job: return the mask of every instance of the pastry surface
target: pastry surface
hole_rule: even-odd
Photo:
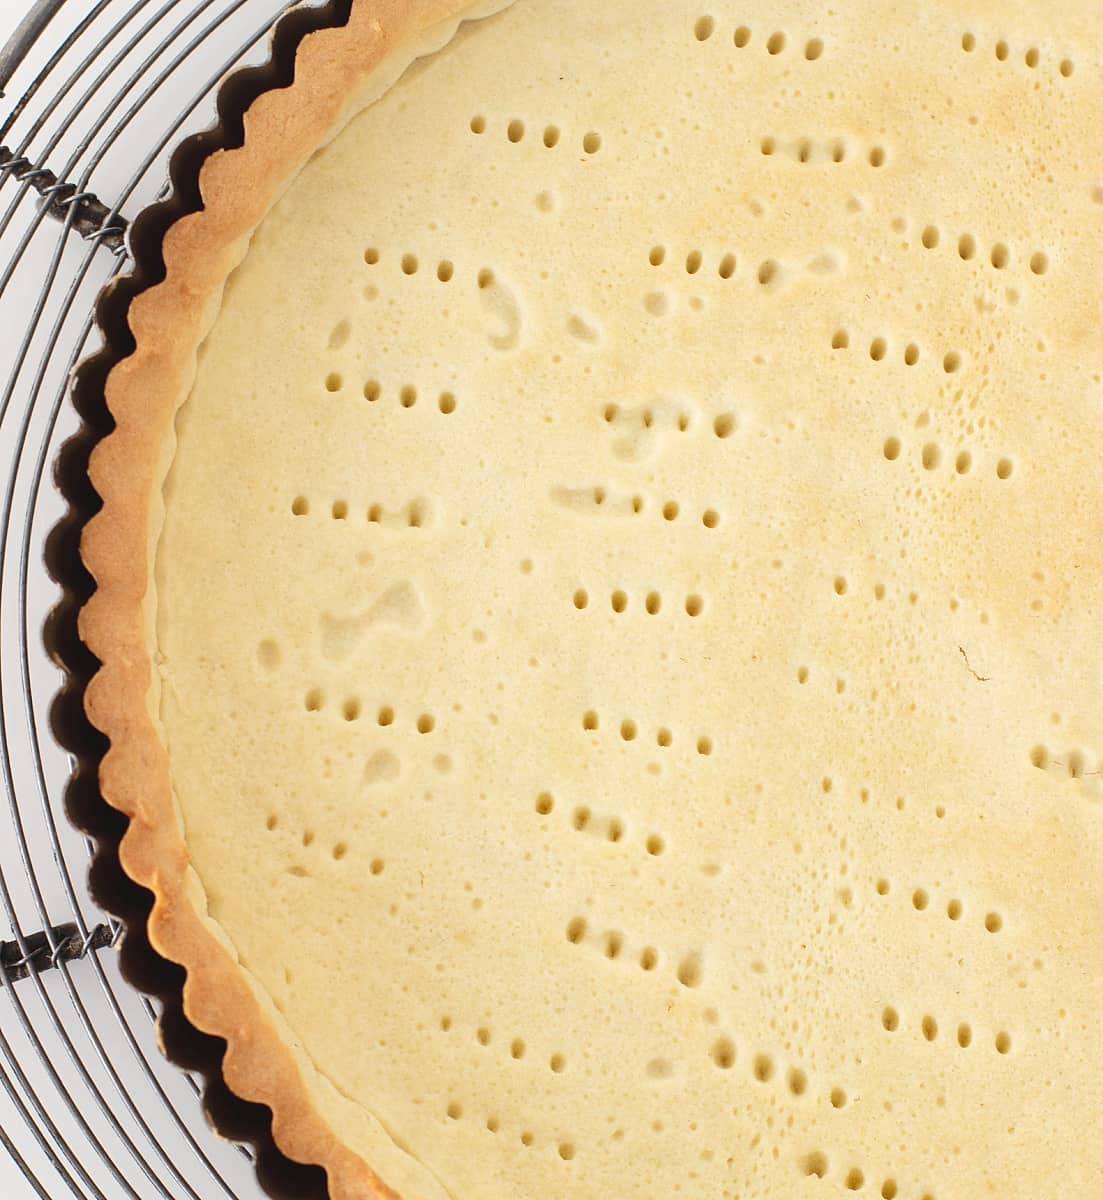
[[[311,160],[264,221],[229,284],[177,425],[154,576],[159,711],[183,832],[208,911],[290,1042],[320,1073],[316,1102],[335,1132],[408,1200],[845,1196],[1091,1200],[1103,1190],[1103,1024],[1103,740],[1100,402],[1103,215],[1100,28],[1095,4],[914,4],[520,0],[419,64]]]

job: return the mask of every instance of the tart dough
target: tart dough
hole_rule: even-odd
[[[155,454],[145,646],[156,667],[149,699],[190,864],[181,896],[200,913],[210,952],[247,983],[252,1055],[289,1047],[323,1166],[351,1153],[408,1200],[881,1197],[1093,1200],[1103,1194],[1103,775],[1103,601],[1101,31],[1096,0],[972,4],[519,0],[495,16],[417,34],[437,45],[306,162],[244,245]],[[334,1193],[375,1195],[369,1174]],[[213,983],[189,1005],[201,1024]]]

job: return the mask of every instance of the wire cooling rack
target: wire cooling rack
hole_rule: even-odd
[[[65,713],[56,698],[64,677],[43,644],[42,627],[62,595],[47,567],[52,532],[67,508],[51,470],[62,445],[81,427],[68,395],[72,366],[100,347],[91,312],[100,288],[131,267],[127,220],[166,193],[168,154],[181,138],[214,122],[216,85],[229,70],[267,58],[268,35],[288,0],[3,0],[0,27],[0,172],[0,1197],[6,1200],[185,1198],[189,1200],[254,1200],[261,1195],[251,1149],[214,1138],[204,1112],[219,1112],[219,1092],[198,1033],[189,1052],[187,1028],[169,1001],[150,1001],[126,982],[114,951],[122,926],[93,903],[86,886],[94,844],[65,817],[81,782],[79,764],[54,733]],[[259,1137],[240,1103],[227,1098],[219,1125],[236,1136]],[[190,1075],[165,1062],[157,1045],[159,1016],[162,1038],[199,1069]],[[272,1155],[259,1140],[261,1176],[269,1190],[284,1191],[295,1182],[263,1168]]]

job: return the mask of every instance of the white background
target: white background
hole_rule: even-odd
[[[29,1184],[24,1182],[19,1171],[5,1156],[3,1150],[0,1150],[0,1195],[5,1200],[35,1200],[34,1193]],[[31,6],[30,0],[0,0],[0,45],[5,42],[21,18]]]
[[[23,1181],[21,1174],[0,1149],[0,1196],[5,1200],[35,1200],[35,1195],[30,1186]],[[14,30],[19,21],[31,7],[31,0],[0,0],[0,44],[3,44]],[[6,111],[6,107],[0,107],[0,112]],[[4,105],[5,101],[0,101],[0,105]]]

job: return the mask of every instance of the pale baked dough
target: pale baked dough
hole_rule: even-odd
[[[263,223],[229,284],[177,425],[154,578],[159,713],[199,902],[314,1078],[311,1099],[329,1127],[409,1200],[879,1197],[1097,1200],[1102,1193],[1103,747],[1100,403],[1103,214],[1100,21],[1096,2],[931,4],[519,0],[418,65],[311,160]]]

